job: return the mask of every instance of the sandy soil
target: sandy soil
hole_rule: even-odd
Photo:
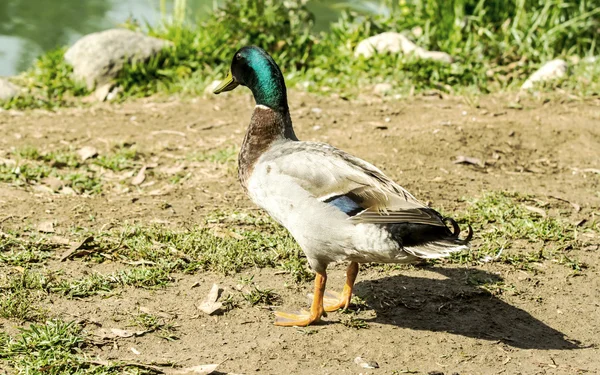
[[[356,314],[367,322],[367,329],[351,329],[340,323],[345,314],[331,312],[322,324],[303,329],[275,327],[269,308],[242,306],[219,316],[203,316],[195,306],[215,282],[230,290],[240,281],[240,275],[224,276],[216,273],[178,274],[168,288],[152,291],[127,287],[109,298],[97,297],[71,300],[50,294],[43,303],[56,316],[88,322],[85,329],[94,330],[99,326],[124,328],[128,316],[141,308],[166,313],[177,327],[178,340],[168,342],[153,334],[119,340],[117,345],[94,349],[101,359],[170,362],[184,366],[223,362],[219,369],[222,373],[299,374],[549,374],[600,373],[600,262],[598,245],[572,251],[571,255],[589,266],[578,278],[565,266],[546,260],[536,273],[494,263],[466,267],[452,264],[391,270],[374,267],[360,272],[355,294],[367,303]],[[533,100],[524,102],[524,109],[507,108],[508,96],[482,97],[477,107],[460,98],[428,96],[392,101],[372,98],[350,101],[292,92],[290,104],[297,134],[301,139],[325,141],[376,164],[419,198],[447,212],[465,207],[464,197],[478,197],[485,191],[501,190],[516,191],[551,201],[555,196],[580,205],[580,211],[563,208],[562,215],[573,221],[598,219],[600,208],[600,152],[600,98],[577,102],[555,99],[545,102]],[[12,147],[34,146],[43,151],[92,145],[102,153],[119,143],[135,143],[147,163],[157,170],[185,164],[185,181],[173,185],[162,174],[150,175],[140,187],[122,185],[91,196],[67,196],[0,182],[0,229],[26,229],[48,220],[54,221],[56,234],[68,238],[74,227],[98,230],[125,222],[185,227],[202,223],[205,215],[217,209],[254,209],[236,181],[235,174],[221,166],[209,167],[188,162],[187,155],[239,145],[254,104],[246,93],[194,100],[140,101],[118,105],[99,105],[86,109],[67,109],[56,112],[0,113],[0,157],[6,156]],[[285,307],[304,305],[312,284],[291,285],[288,277],[268,268],[245,270],[243,276],[253,276],[256,284],[279,293]],[[106,272],[120,265],[73,260],[62,263],[52,259],[45,267],[74,275],[91,271]],[[519,292],[495,296],[466,281],[472,277],[503,281]],[[331,267],[329,285],[339,289],[343,283],[344,265]],[[475,157],[486,163],[484,167],[452,163],[459,156]],[[378,369],[363,369],[353,362],[356,356],[379,363]],[[20,323],[0,319],[5,329],[12,331]]]

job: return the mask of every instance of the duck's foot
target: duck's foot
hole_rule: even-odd
[[[282,326],[300,326],[304,327],[319,321],[322,315],[324,315],[323,302],[323,297],[327,278],[325,272],[317,273],[315,280],[315,288],[312,303],[309,311],[303,310],[297,313],[290,313],[279,311],[274,312],[276,316],[275,325]]]
[[[275,311],[275,326],[293,326],[304,327],[312,324],[319,321],[322,314],[314,314],[306,310],[302,310],[298,312],[293,312]]]
[[[336,311],[340,309],[347,309],[350,303],[351,295],[345,293],[341,294],[336,292],[326,291],[324,297],[323,301],[324,307],[325,312],[331,312]]]

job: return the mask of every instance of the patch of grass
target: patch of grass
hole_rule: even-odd
[[[297,283],[313,281],[316,275],[308,269],[306,262],[303,258],[292,257],[284,261],[283,260],[278,267],[289,273],[293,281]]]
[[[302,256],[302,252],[287,231],[264,215],[215,212],[207,218],[206,225],[183,231],[170,229],[159,226],[134,226],[119,232],[110,232],[105,236],[123,238],[123,247],[118,254],[132,261],[146,261],[169,265],[172,269],[187,272],[194,272],[200,269],[221,272],[225,274],[235,273],[249,267],[281,267]],[[296,261],[297,268],[301,269],[302,261]]]
[[[10,271],[0,279],[0,317],[22,321],[40,321],[46,318],[47,312],[37,306],[41,296],[51,281],[52,277],[24,269],[21,271]]]
[[[262,289],[253,283],[247,291],[243,291],[242,294],[245,300],[253,306],[260,305],[269,306],[277,304],[281,299],[278,294],[274,292],[270,289]]]
[[[343,310],[344,314],[342,317],[341,322],[343,325],[349,328],[353,328],[358,330],[361,329],[365,329],[369,328],[368,323],[363,319],[357,317],[356,312],[349,310]]]
[[[53,320],[42,324],[33,324],[23,330],[15,337],[0,333],[0,358],[8,366],[20,374],[46,375],[74,375],[87,374],[104,375],[121,373],[122,367],[117,367],[98,365],[86,360],[84,350],[87,345],[85,334],[80,326],[74,323],[57,320]]]
[[[28,146],[12,150],[12,154],[15,160],[6,161],[0,165],[0,182],[5,182],[14,184],[18,186],[25,186],[42,183],[43,179],[51,176],[63,181],[64,185],[71,188],[78,194],[93,194],[101,192],[102,184],[95,171],[91,170],[87,164],[82,164],[74,151],[70,150],[60,150],[42,153],[36,148]]]
[[[133,317],[132,321],[132,325],[139,327],[149,332],[155,332],[160,337],[168,341],[173,341],[179,339],[175,334],[176,329],[174,325],[165,321],[165,319],[155,315],[147,313],[141,313]]]
[[[88,92],[84,85],[76,82],[71,79],[72,68],[64,59],[64,54],[67,48],[60,48],[47,52],[38,58],[33,67],[23,74],[14,79],[15,83],[25,89],[24,92],[7,101],[0,102],[0,108],[13,109],[37,108],[52,109],[62,106],[67,106],[73,104],[75,96],[79,96],[86,95]]]
[[[129,145],[119,145],[112,153],[105,155],[101,155],[93,160],[93,163],[102,167],[116,172],[134,168],[139,157],[137,150]]]
[[[455,253],[450,259],[455,262],[462,263],[476,262],[486,258],[494,258],[500,254],[497,260],[518,267],[527,268],[529,264],[543,261],[547,259],[553,259],[565,250],[578,246],[577,235],[578,228],[567,220],[549,215],[545,217],[538,212],[541,208],[538,200],[531,197],[515,193],[503,192],[490,192],[471,202],[467,212],[462,217],[458,218],[459,222],[472,224],[475,234],[476,241],[469,252]],[[514,252],[510,250],[522,243],[536,243],[540,245],[538,250],[525,252]]]
[[[21,232],[13,231],[7,231],[0,234],[0,264],[15,266],[26,266],[34,264],[42,264],[55,253],[52,252],[57,248],[57,245],[49,243],[46,238],[31,233],[26,238]]]
[[[22,321],[40,321],[46,318],[45,312],[35,306],[37,299],[31,291],[24,289],[9,289],[0,291],[0,317],[7,319],[12,319]]]
[[[19,186],[26,186],[44,183],[45,178],[50,177],[60,180],[64,187],[69,187],[78,194],[101,194],[103,187],[103,182],[101,176],[105,169],[116,172],[137,168],[140,164],[139,160],[141,156],[133,146],[124,144],[118,146],[111,152],[83,162],[73,149],[40,152],[36,147],[27,146],[13,150],[11,154],[12,158],[4,161],[0,164],[0,182],[10,183]]]
[[[194,161],[207,161],[220,164],[224,164],[231,163],[236,161],[239,150],[238,146],[229,146],[225,148],[208,151],[197,153],[189,157]]]
[[[79,279],[64,279],[50,286],[50,291],[63,294],[71,298],[81,298],[110,292],[118,287],[127,286],[150,289],[165,287],[172,280],[169,269],[160,267],[155,267],[149,268],[143,267],[119,271],[108,275],[104,275],[95,273],[89,276]]]

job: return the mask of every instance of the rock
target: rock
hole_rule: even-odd
[[[545,82],[555,80],[563,77],[567,74],[568,68],[566,61],[560,59],[556,59],[550,61],[546,63],[529,77],[521,87],[522,90],[527,90],[533,88],[534,84],[538,82]]]
[[[418,46],[405,36],[399,33],[393,32],[386,32],[368,38],[360,42],[355,49],[354,53],[355,57],[364,56],[366,59],[372,57],[375,53],[410,54],[422,59],[428,59],[438,61],[444,63],[452,63],[453,59],[449,54],[438,51],[428,51],[423,48]]]
[[[98,155],[98,151],[95,147],[89,146],[85,146],[83,147],[77,151],[78,156],[80,157],[81,161],[84,161],[88,159],[96,157]]]
[[[214,90],[218,87],[221,82],[222,81],[216,80],[214,80],[208,84],[205,88],[204,91],[204,95],[209,97],[214,96]]]
[[[4,78],[0,78],[0,100],[9,100],[16,96],[19,92],[19,88],[6,79]]]
[[[393,89],[393,85],[389,83],[379,83],[375,85],[373,89],[373,92],[378,95],[382,95],[382,96],[388,93]]]
[[[101,86],[107,83],[119,73],[126,62],[135,62],[147,60],[164,48],[173,44],[168,41],[151,37],[127,29],[110,29],[104,31],[85,35],[65,52],[65,60],[73,66],[73,72],[75,79],[84,81],[90,91],[97,85]]]

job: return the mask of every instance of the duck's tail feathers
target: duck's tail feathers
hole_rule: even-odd
[[[461,231],[456,221],[447,217],[442,219],[445,225],[442,231],[430,232],[431,236],[420,243],[406,244],[403,249],[408,253],[416,257],[424,259],[434,259],[446,257],[452,253],[467,250],[469,241],[472,239],[473,233],[472,227],[468,224],[468,232],[466,238],[463,239],[459,238]],[[453,229],[448,228],[449,223]]]

